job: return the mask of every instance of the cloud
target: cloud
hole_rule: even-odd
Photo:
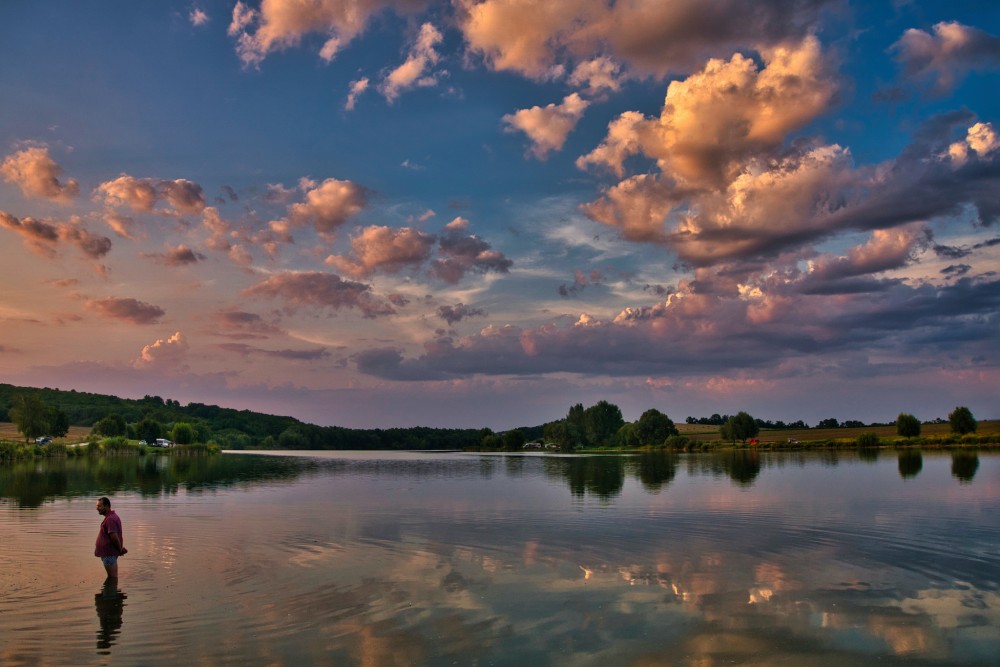
[[[380,86],[379,90],[391,104],[402,92],[415,86],[426,87],[437,85],[437,77],[426,72],[437,63],[440,57],[435,48],[443,39],[442,34],[430,23],[424,23],[421,27],[419,34],[405,62],[390,72]]]
[[[640,152],[656,161],[664,175],[686,186],[721,188],[740,173],[748,158],[776,149],[791,131],[798,129],[829,108],[838,87],[816,38],[809,36],[801,42],[762,49],[763,69],[748,57],[736,53],[727,61],[712,59],[703,68],[686,79],[670,82],[661,116],[658,120],[645,119],[633,112],[624,114],[609,126],[608,136],[599,147],[578,161],[578,165],[603,164],[619,175],[623,172],[623,161],[631,155]]]
[[[7,156],[0,165],[0,173],[7,182],[17,185],[25,197],[48,199],[64,203],[69,201],[79,193],[78,182],[72,178],[60,183],[61,168],[49,155],[47,148],[35,146],[27,148]]]
[[[143,257],[171,267],[181,266],[196,263],[205,259],[204,255],[193,250],[185,245],[181,244],[162,253],[142,253]]]
[[[105,317],[116,319],[139,325],[155,324],[165,315],[165,311],[154,305],[131,298],[106,297],[99,299],[89,299],[85,301],[85,307]]]
[[[273,324],[268,322],[258,314],[236,310],[230,310],[217,313],[212,317],[217,331],[212,332],[231,338],[242,339],[256,339],[265,338],[282,333],[281,329]]]
[[[296,350],[290,349],[270,350],[239,343],[225,343],[217,345],[219,348],[229,352],[233,352],[245,357],[258,356],[289,360],[308,361],[315,361],[327,357],[331,354],[324,348],[318,348],[310,350]]]
[[[282,298],[291,308],[306,306],[326,307],[335,310],[355,308],[361,311],[365,318],[373,318],[392,314],[396,312],[389,303],[372,294],[370,285],[344,280],[335,274],[320,272],[286,272],[273,275],[261,282],[243,291],[244,296],[257,297]]]
[[[889,270],[901,268],[914,261],[917,252],[929,246],[931,238],[929,228],[921,223],[913,223],[908,226],[886,230],[875,230],[866,244],[851,248],[846,256],[824,256],[813,261],[810,267],[809,280],[827,281],[883,272]]]
[[[450,326],[468,317],[479,317],[488,316],[487,312],[481,309],[467,306],[462,303],[458,303],[454,306],[444,305],[438,307],[437,312],[438,317],[445,320]]]
[[[57,245],[61,242],[69,243],[76,246],[84,255],[92,259],[98,259],[106,255],[112,249],[112,243],[109,238],[95,234],[80,225],[79,221],[51,223],[28,217],[21,219],[0,210],[0,227],[5,228],[19,235],[30,250],[43,257],[52,258],[57,257]]]
[[[192,25],[196,27],[202,26],[208,23],[210,19],[208,15],[200,8],[194,8],[189,12],[188,18]]]
[[[970,127],[965,138],[950,145],[948,149],[948,157],[957,166],[964,166],[970,157],[970,152],[981,158],[986,158],[1000,147],[1000,137],[994,129],[991,124],[979,122]]]
[[[637,0],[630,2],[605,3],[588,0],[550,0],[540,3],[530,0],[457,0],[458,24],[466,40],[469,52],[481,55],[489,66],[497,70],[513,71],[534,79],[548,79],[576,63],[591,61],[596,52],[627,66],[641,76],[690,71],[708,57],[753,46],[768,46],[801,39],[812,31],[824,7],[837,4],[836,0],[796,0],[786,3],[746,3],[739,0]]]
[[[135,220],[130,217],[111,212],[106,212],[103,217],[104,222],[119,236],[123,238],[131,239],[135,238],[133,230],[135,226]]]
[[[537,159],[545,159],[549,152],[561,150],[569,133],[573,130],[583,113],[590,103],[582,98],[576,92],[566,96],[560,105],[550,104],[543,108],[537,106],[517,111],[513,114],[505,115],[502,120],[508,125],[508,131],[520,130],[526,134],[532,142],[531,152]]]
[[[344,181],[330,178],[317,185],[306,182],[303,186],[306,202],[289,205],[289,219],[295,224],[310,224],[321,234],[330,236],[352,216],[365,208],[368,198],[368,190],[350,181]]]
[[[429,257],[436,238],[432,235],[407,227],[396,230],[383,226],[370,226],[363,229],[351,238],[352,256],[329,256],[325,261],[349,276],[356,278],[364,278],[379,270],[391,273],[396,273],[408,267],[416,267],[424,263]]]
[[[439,240],[439,251],[444,257],[433,260],[430,271],[431,275],[452,284],[459,282],[467,272],[482,273],[494,272],[504,274],[508,273],[513,263],[501,253],[493,250],[489,244],[474,235],[463,235],[463,225],[452,226],[461,218],[457,218],[446,227],[446,231]]]
[[[138,356],[133,362],[133,367],[139,369],[148,369],[152,368],[167,371],[179,371],[186,370],[184,363],[189,347],[188,343],[182,332],[178,331],[166,339],[159,339],[143,347]]]
[[[371,18],[386,8],[406,9],[419,7],[424,3],[411,0],[355,0],[351,2],[340,0],[313,0],[305,3],[300,0],[262,0],[259,11],[240,1],[235,4],[228,33],[237,40],[236,51],[245,66],[258,66],[272,52],[298,45],[307,34],[319,33],[327,37],[318,55],[326,61],[331,61],[341,49],[362,32]]]
[[[590,96],[598,96],[607,92],[619,92],[621,85],[621,66],[613,60],[605,56],[600,56],[591,60],[580,62],[575,68],[569,78],[569,84],[580,88]]]
[[[890,48],[903,68],[904,74],[909,80],[930,81],[932,92],[942,95],[954,88],[970,70],[1000,69],[1000,38],[973,27],[956,22],[941,22],[933,25],[933,34],[917,29],[910,29]]]
[[[200,214],[206,207],[204,192],[200,185],[184,179],[168,180],[142,179],[123,174],[119,178],[100,184],[95,191],[94,199],[112,209],[125,206],[139,213],[157,213],[162,215],[193,214]],[[154,206],[163,200],[170,206],[154,211]]]
[[[370,82],[367,77],[363,77],[350,83],[349,92],[345,105],[345,110],[354,110],[357,100],[368,88]]]

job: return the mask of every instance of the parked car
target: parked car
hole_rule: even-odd
[[[40,445],[45,445],[53,440],[52,436],[43,436],[35,439],[35,442]]]
[[[156,439],[153,445],[155,447],[166,448],[173,447],[174,443],[167,439],[160,438]]]

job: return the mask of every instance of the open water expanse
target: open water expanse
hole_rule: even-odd
[[[31,462],[0,465],[0,665],[519,665],[692,665],[1000,665],[1000,455],[884,452],[862,456],[856,453],[597,456],[486,455],[450,453],[318,452],[275,455],[232,453],[202,458],[149,457]],[[103,569],[92,553],[100,518],[93,503],[107,494],[124,522],[127,554],[117,585],[105,586]]]

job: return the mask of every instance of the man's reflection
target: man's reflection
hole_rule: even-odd
[[[95,605],[100,624],[100,628],[97,634],[97,648],[99,653],[109,654],[111,648],[120,632],[123,621],[123,610],[127,596],[118,587],[117,579],[108,577],[105,581],[101,591],[95,594]]]

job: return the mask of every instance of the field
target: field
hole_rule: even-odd
[[[896,424],[882,426],[872,426],[847,428],[762,430],[757,437],[761,443],[785,443],[791,440],[803,441],[854,440],[862,433],[871,432],[883,439],[896,438]],[[680,434],[699,440],[714,440],[719,438],[719,428],[713,426],[693,424],[677,424]],[[927,423],[921,425],[921,437],[942,437],[951,435],[950,424]],[[977,435],[996,434],[1000,440],[1000,420],[978,421]]]
[[[53,440],[58,443],[73,444],[86,441],[91,431],[90,427],[75,426],[71,426],[66,437],[60,438]],[[24,442],[24,436],[18,432],[14,424],[9,422],[0,422],[0,440],[7,440],[17,442]]]

